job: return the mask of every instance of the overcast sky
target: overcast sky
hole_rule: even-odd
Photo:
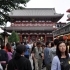
[[[70,8],[70,0],[30,0],[27,4],[27,8],[55,8],[55,9],[57,13],[61,13],[64,14],[63,18],[59,21],[66,22],[67,18],[67,14],[69,14],[65,11]]]
[[[58,13],[64,14],[63,18],[59,21],[61,22],[68,22],[66,21],[67,19],[67,14],[69,13],[65,12],[70,8],[70,0],[31,0],[26,4],[26,8],[55,8],[57,14]],[[9,24],[8,22],[7,26],[11,25]]]

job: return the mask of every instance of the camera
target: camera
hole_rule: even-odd
[[[42,58],[41,52],[40,54],[39,52],[39,56]]]

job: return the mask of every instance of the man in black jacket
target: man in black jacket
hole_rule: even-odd
[[[21,45],[19,45],[18,47],[17,45],[16,52],[16,53],[13,59],[9,61],[9,63],[7,67],[7,70],[32,70],[30,61],[26,58],[24,57],[24,53],[26,49],[25,46]]]

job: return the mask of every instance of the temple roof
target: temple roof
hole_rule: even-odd
[[[10,14],[9,13],[10,17],[14,17],[18,16],[19,18],[19,16],[24,17],[30,17],[28,16],[33,17],[42,17],[40,16],[44,17],[48,17],[52,16],[53,17],[58,17],[56,16],[61,17],[64,15],[62,14],[60,14],[56,13],[55,9],[53,8],[26,8],[22,10],[13,10]]]
[[[6,27],[6,30],[9,31],[14,31],[12,30],[17,31],[45,31],[43,30],[48,31],[52,31],[53,29],[53,27],[52,26],[48,27],[44,26],[35,26],[37,27],[32,26],[28,27],[29,26],[24,27],[22,26],[18,27],[20,26],[16,27],[15,26],[11,27]]]

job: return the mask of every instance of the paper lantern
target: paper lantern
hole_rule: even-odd
[[[70,39],[70,35],[68,35],[68,39]]]
[[[63,40],[66,40],[67,38],[67,36],[63,36]]]
[[[70,18],[70,14],[68,14],[67,17]]]
[[[59,39],[60,41],[64,41],[67,40],[67,36],[60,36]]]

